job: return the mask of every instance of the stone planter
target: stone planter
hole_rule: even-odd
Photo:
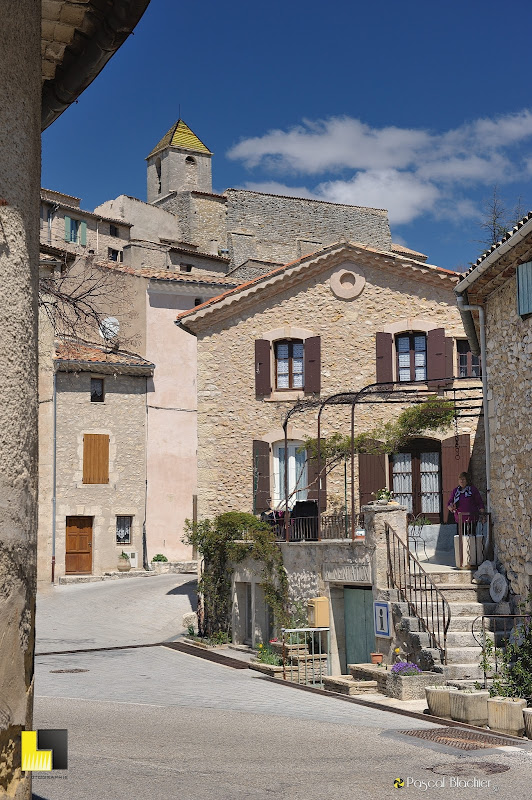
[[[513,736],[520,737],[524,736],[524,719],[523,710],[526,709],[526,700],[517,698],[498,697],[494,697],[487,700],[488,714],[488,725],[491,730]]]
[[[489,691],[485,690],[470,692],[451,689],[449,697],[450,699],[450,713],[453,720],[476,726],[485,727],[488,722],[488,705]]]
[[[391,697],[402,700],[425,699],[426,694],[425,690],[427,686],[444,683],[445,679],[443,674],[431,672],[422,672],[415,675],[408,676],[404,676],[388,672],[386,680],[386,694]]]
[[[131,563],[129,559],[118,558],[117,568],[119,572],[127,572],[131,570]]]
[[[301,654],[308,653],[308,648],[306,643],[292,644],[286,643],[284,647],[285,652],[287,656],[294,654]],[[283,644],[281,640],[276,642],[269,642],[269,646],[274,653],[281,657],[283,656]]]
[[[272,677],[283,678],[283,667],[274,665],[265,664],[254,659],[250,660],[250,668]]]
[[[450,698],[449,700],[450,690],[448,687],[427,686],[425,689],[425,693],[429,711],[432,716],[451,719],[450,704]]]
[[[525,734],[528,739],[532,739],[532,708],[523,708],[523,714]]]

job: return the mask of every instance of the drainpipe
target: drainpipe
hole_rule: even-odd
[[[142,532],[142,547],[143,569],[147,571],[151,568],[148,561],[147,544],[147,533],[146,529],[147,511],[148,487],[148,421],[149,417],[148,398],[148,389],[147,385],[148,379],[146,376],[145,381],[145,418],[146,422],[145,443],[145,453],[144,457],[145,463],[145,481],[144,504],[144,516]]]
[[[479,315],[480,345],[481,366],[482,374],[484,428],[486,485],[486,509],[489,514],[491,509],[490,496],[491,485],[490,470],[490,431],[488,409],[488,386],[487,375],[486,342],[485,317],[484,308],[479,305],[471,305],[467,303],[467,295],[460,293],[457,296],[457,304],[462,316],[466,332],[469,336],[470,329],[473,324],[471,315],[463,312],[468,312],[477,311]],[[485,543],[489,545],[489,537]],[[489,536],[489,526],[488,528],[488,538]]]
[[[55,581],[56,540],[56,457],[57,435],[57,389],[56,384],[57,374],[54,370],[53,379],[53,438],[52,461],[52,547],[51,570],[51,581],[53,585]]]

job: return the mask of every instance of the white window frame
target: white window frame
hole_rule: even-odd
[[[304,442],[298,440],[288,440],[288,480],[289,508],[293,508],[296,502],[306,500],[308,496],[308,475],[306,451],[297,452]],[[284,487],[284,474],[281,455],[284,451],[285,441],[273,442],[272,450],[273,466],[273,487],[272,496],[274,508],[285,508]],[[297,486],[301,487],[296,493]]]

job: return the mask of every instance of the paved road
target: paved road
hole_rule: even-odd
[[[463,751],[402,734],[404,730],[434,730],[434,724],[305,692],[294,687],[272,683],[250,670],[236,670],[159,646],[134,649],[36,657],[35,728],[67,728],[69,733],[69,770],[34,778],[34,797],[49,800],[122,800],[148,797],[152,800],[243,800],[273,796],[278,800],[364,800],[395,795],[394,778],[445,781],[445,787],[428,789],[440,797],[527,797],[532,773],[532,750],[514,749]],[[182,576],[164,577],[66,587],[39,601],[40,648],[73,649],[78,645],[101,646],[143,638],[156,642],[173,631],[189,601],[185,582],[177,586],[181,594],[168,594]],[[462,780],[491,781],[489,786],[471,788],[449,787],[450,778],[456,775]],[[403,790],[407,798],[427,797],[427,791],[411,786]],[[490,763],[506,769],[499,774],[485,774]]]
[[[131,644],[144,644],[170,640],[183,634],[182,619],[183,614],[195,608],[195,576],[188,574],[165,574],[157,576],[142,578],[125,578],[117,580],[49,587],[37,596],[37,615],[36,624],[37,638],[36,653],[42,653],[74,649],[104,647]]]

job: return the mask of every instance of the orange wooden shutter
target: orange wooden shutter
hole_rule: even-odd
[[[104,434],[84,434],[83,461],[83,484],[105,484],[109,483],[109,436]]]

